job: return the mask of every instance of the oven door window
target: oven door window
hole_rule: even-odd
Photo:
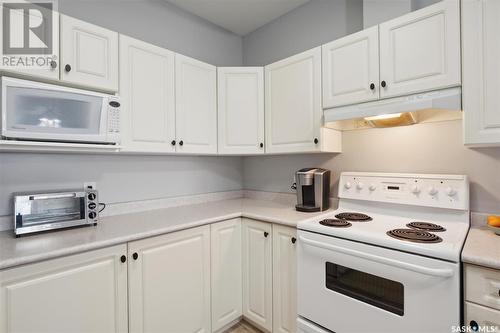
[[[401,283],[377,276],[336,264],[328,262],[326,262],[326,288],[345,295],[401,316],[404,314],[404,287]]]
[[[65,197],[56,199],[28,200],[26,202],[19,204],[20,208],[16,217],[16,222],[19,227],[28,227],[37,225],[67,221],[72,221],[85,219],[85,203],[83,197]]]

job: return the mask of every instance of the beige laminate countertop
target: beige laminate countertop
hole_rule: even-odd
[[[500,236],[496,235],[489,229],[485,227],[472,227],[469,231],[462,253],[462,262],[482,266],[500,270]]]
[[[53,258],[96,249],[145,238],[225,220],[240,217],[244,217],[296,227],[298,222],[316,218],[323,215],[329,214],[329,211],[318,213],[307,213],[297,212],[292,205],[270,201],[241,198],[190,205],[119,215],[104,217],[96,227],[84,227],[15,238],[12,230],[0,232],[0,269],[7,268]]]

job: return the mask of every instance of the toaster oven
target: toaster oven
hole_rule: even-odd
[[[37,193],[14,193],[14,229],[16,237],[24,234],[85,225],[96,225],[98,221],[99,210],[98,195],[97,191],[92,189],[87,189],[83,191],[65,191]]]

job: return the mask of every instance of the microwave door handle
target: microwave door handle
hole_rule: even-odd
[[[454,272],[450,269],[436,269],[408,263],[396,260],[378,256],[371,254],[351,249],[341,247],[313,240],[300,236],[299,240],[308,245],[325,249],[353,256],[360,258],[365,259],[392,266],[431,276],[446,278],[453,276]]]
[[[48,194],[40,195],[35,195],[29,196],[29,200],[38,200],[51,199],[70,198],[75,198],[77,197],[77,193],[69,193],[65,194],[61,194],[47,195]]]

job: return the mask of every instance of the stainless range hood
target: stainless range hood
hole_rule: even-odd
[[[384,115],[431,110],[436,110],[457,111],[461,110],[461,87],[456,87],[423,93],[385,99],[376,101],[345,106],[328,109],[324,111],[324,115],[325,123],[351,119],[374,117]]]

